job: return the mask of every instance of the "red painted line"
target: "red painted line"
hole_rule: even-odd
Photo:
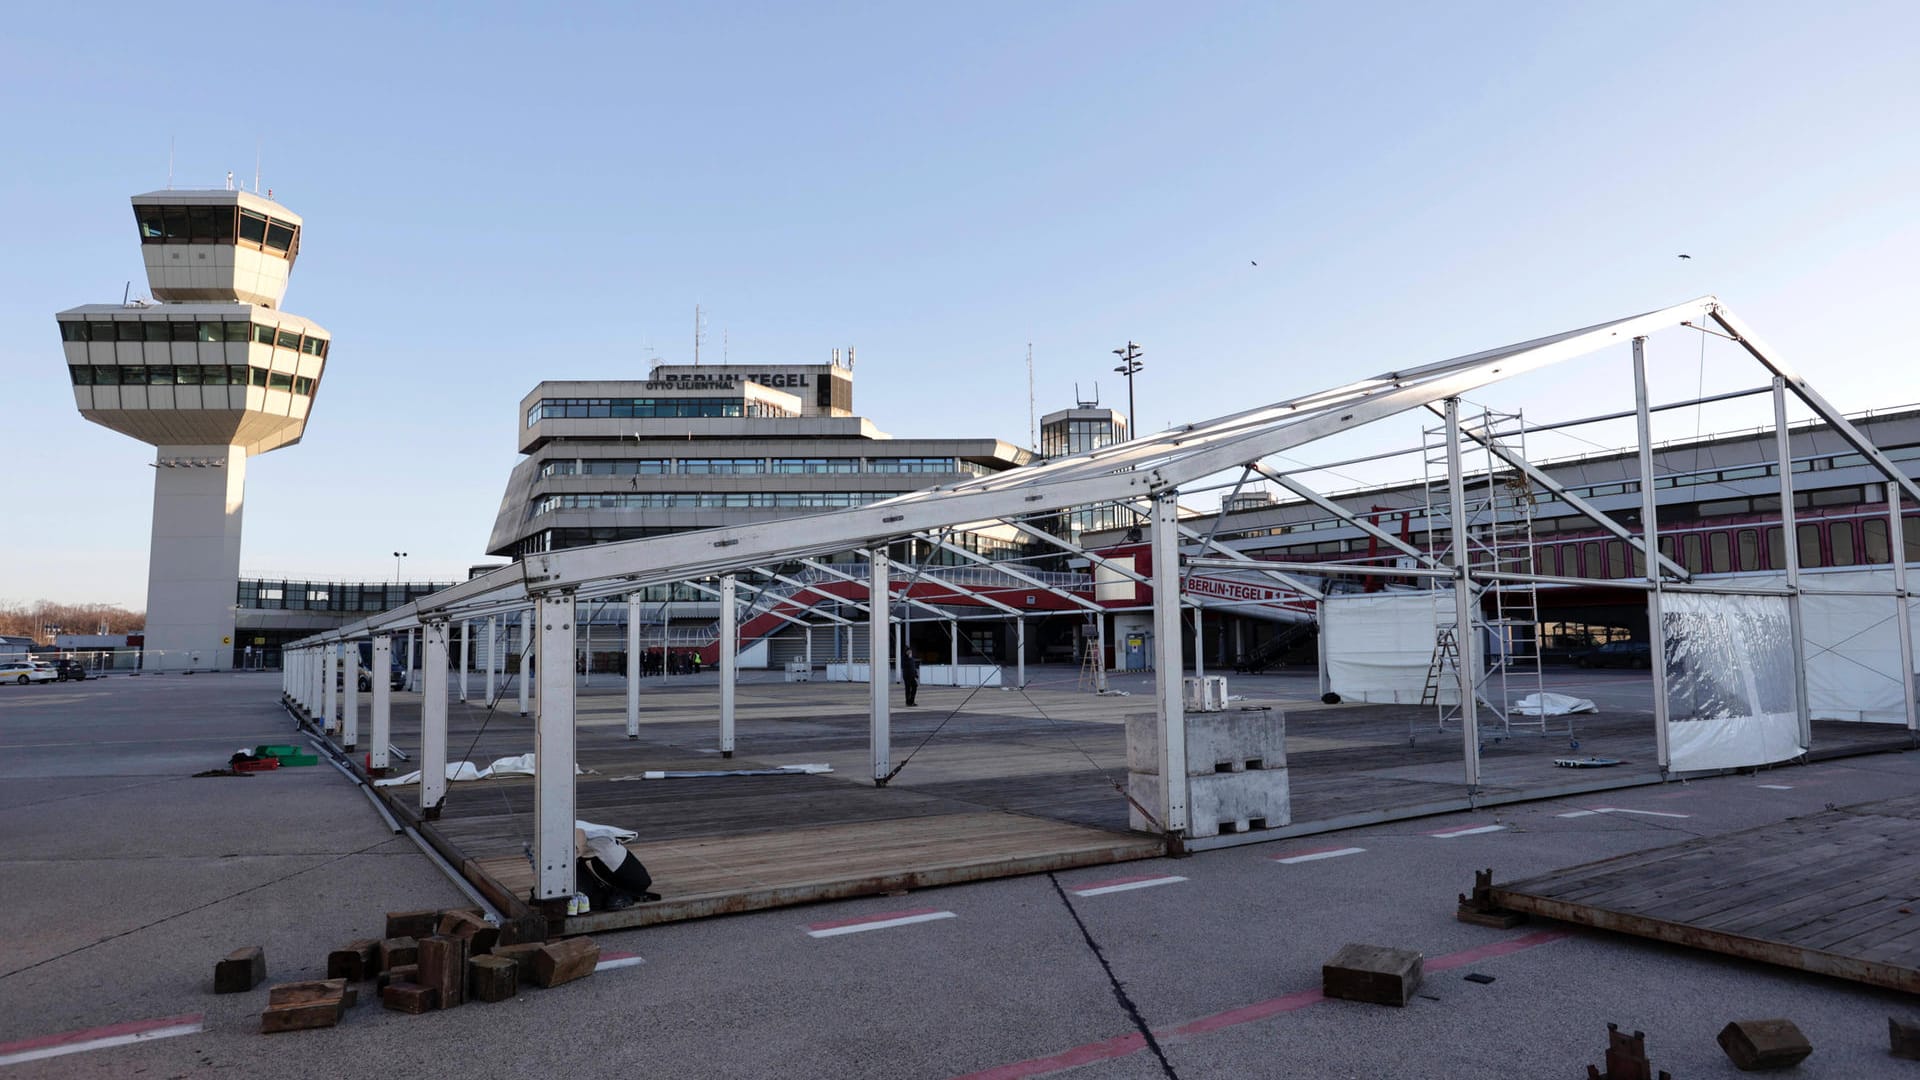
[[[909,917],[940,913],[941,909],[927,908],[892,912],[811,924],[806,928],[811,931],[816,931]]]
[[[1496,942],[1429,960],[1423,966],[1423,971],[1442,971],[1467,965],[1482,960],[1510,954],[1571,937],[1573,931],[1561,930],[1546,930],[1511,939]]]
[[[88,1041],[96,1039],[138,1034],[150,1030],[203,1022],[203,1014],[188,1014],[172,1017],[128,1022],[58,1034],[26,1039],[0,1045],[0,1056],[72,1043]]]
[[[600,962],[628,959],[639,954],[630,952],[610,951],[600,953]]]
[[[1009,1064],[955,1078],[953,1080],[1013,1080],[1046,1074],[1097,1062],[1124,1057],[1144,1049],[1146,1042],[1142,1035],[1137,1033],[1079,1047],[1047,1057]]]
[[[1021,1080],[1101,1061],[1112,1060],[1138,1052],[1146,1046],[1144,1037],[1137,1033],[1088,1044],[1045,1057],[1016,1062],[952,1078],[956,1080]],[[1302,1009],[1325,1000],[1322,990],[1312,988],[1193,1020],[1169,1029],[1156,1030],[1156,1038],[1172,1038],[1204,1035]],[[1572,937],[1572,931],[1548,930],[1485,945],[1428,960],[1422,968],[1427,971],[1445,971]]]
[[[1067,888],[1071,891],[1099,888],[1145,881],[1153,881],[1164,880],[1173,875],[1161,874],[1153,874],[1118,878],[1089,883],[1076,884]]]
[[[1316,989],[1297,992],[1210,1016],[1181,1025],[1166,1034],[1178,1036],[1201,1035],[1297,1010],[1324,1000],[1323,991]]]

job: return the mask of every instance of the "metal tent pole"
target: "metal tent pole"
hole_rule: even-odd
[[[627,627],[626,672],[627,685],[626,704],[626,736],[631,739],[637,739],[639,728],[639,704],[641,663],[643,652],[641,641],[640,601],[638,593],[629,593],[627,601]]]
[[[1907,726],[1910,732],[1920,733],[1920,708],[1917,704],[1914,681],[1913,645],[1910,617],[1910,601],[1907,584],[1906,550],[1902,509],[1903,499],[1898,484],[1888,483],[1889,539],[1889,553],[1893,574],[1902,677],[1903,700]]]
[[[736,576],[724,575],[720,583],[720,626],[718,646],[718,662],[720,685],[720,715],[719,748],[723,757],[732,758],[735,745],[735,718],[737,646]]]
[[[546,593],[536,599],[537,620],[540,627],[538,677],[541,683],[535,726],[534,900],[547,900],[571,897],[576,889],[574,837],[575,807],[575,690],[574,669],[576,604],[571,592]]]
[[[882,547],[870,552],[869,626],[870,750],[872,773],[876,786],[884,786],[891,769],[890,751],[889,678],[890,667],[888,557]]]
[[[1155,669],[1159,752],[1158,767],[1162,781],[1161,820],[1164,832],[1177,842],[1188,828],[1187,756],[1180,644],[1181,638],[1180,569],[1177,524],[1177,494],[1170,491],[1155,495],[1150,523],[1153,591],[1153,620],[1156,643]]]
[[[1800,554],[1798,548],[1791,447],[1791,431],[1787,421],[1785,380],[1777,374],[1773,379],[1773,397],[1776,451],[1779,463],[1782,531],[1790,631],[1793,656],[1796,715],[1802,748],[1811,749],[1811,714],[1807,676],[1807,654],[1804,617],[1800,581]],[[1636,339],[1636,362],[1639,357],[1639,341],[1644,339]]]
[[[448,646],[449,622],[443,618],[427,621],[422,628],[423,658],[423,689],[419,799],[422,818],[437,819],[446,794],[448,694]]]
[[[358,661],[359,655],[357,642],[343,642],[342,647],[342,667],[341,690],[342,698],[340,743],[343,749],[351,751],[356,748],[358,740]]]
[[[486,645],[486,692],[485,699],[490,706],[497,702],[498,668],[499,647],[498,642],[498,615],[491,614],[487,616]]]
[[[1648,388],[1646,377],[1645,346],[1647,339],[1643,336],[1632,339],[1632,348],[1642,512],[1642,530],[1643,562],[1648,583],[1647,604],[1652,653],[1650,661],[1658,765],[1663,773],[1670,767],[1669,726],[1671,721],[1667,679],[1662,568],[1658,545],[1657,502],[1653,462]]]
[[[1458,671],[1465,778],[1468,790],[1477,792],[1481,786],[1476,687],[1480,652],[1478,638],[1474,628],[1475,600],[1472,584],[1466,516],[1464,474],[1460,451],[1459,398],[1450,396],[1445,402],[1446,456],[1457,642],[1460,654],[1460,665]]]
[[[322,647],[323,665],[322,690],[322,730],[330,733],[334,731],[335,719],[337,715],[337,689],[339,661],[337,643],[330,643]]]
[[[520,716],[528,716],[530,709],[529,703],[530,691],[530,668],[534,667],[531,662],[534,654],[533,645],[533,613],[530,608],[520,613],[520,636],[518,646],[518,670],[516,679],[518,688],[518,712]]]
[[[370,747],[369,769],[377,774],[385,772],[389,765],[391,702],[392,638],[387,633],[374,636],[372,652],[373,660]]]

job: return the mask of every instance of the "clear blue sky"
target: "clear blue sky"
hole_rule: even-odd
[[[261,146],[264,184],[308,223],[286,307],[330,328],[336,343],[305,442],[250,464],[244,570],[368,579],[390,576],[395,547],[413,552],[407,576],[457,576],[479,559],[514,453],[516,401],[539,379],[642,375],[649,356],[688,361],[695,303],[709,310],[707,356],[757,362],[822,362],[836,346],[858,348],[857,407],[893,434],[1027,436],[1026,347],[1033,344],[1040,412],[1070,404],[1075,381],[1125,405],[1110,350],[1133,338],[1148,350],[1138,386],[1142,430],[1201,418],[1364,375],[1718,292],[1847,409],[1920,401],[1908,330],[1920,257],[1920,16],[1913,4],[997,5],[466,5],[35,5],[13,11],[0,48],[10,218],[0,285],[7,509],[0,535],[0,598],[144,602],[151,450],[81,419],[74,410],[52,313],[81,303],[114,301],[142,271],[127,196],[165,186],[170,137],[180,187],[250,177]],[[1566,417],[1619,384],[1619,367],[1545,382],[1529,414]],[[1659,357],[1678,388],[1696,377],[1695,345],[1683,340]]]

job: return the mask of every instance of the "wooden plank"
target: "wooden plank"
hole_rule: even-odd
[[[1905,796],[1882,803],[1865,804],[1564,870],[1493,888],[1494,902],[1505,908],[1910,992],[1920,992],[1920,918],[1912,914],[1920,896],[1920,798]]]

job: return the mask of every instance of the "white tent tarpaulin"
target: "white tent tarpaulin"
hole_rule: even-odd
[[[1664,596],[1663,637],[1670,713],[1668,727],[1670,768],[1677,772],[1723,769],[1775,763],[1805,754],[1796,713],[1793,648],[1786,597],[1672,592]]]
[[[1330,689],[1347,700],[1377,703],[1419,704],[1433,658],[1438,628],[1454,623],[1453,599],[1448,592],[1419,591],[1415,592],[1328,596],[1321,605],[1321,625]],[[1451,704],[1459,700],[1457,675],[1449,668],[1440,684],[1441,703]]]
[[[1906,719],[1904,694],[1898,678],[1901,667],[1893,572],[1885,569],[1802,570],[1802,609],[1810,717],[1820,719],[1905,725]],[[1879,591],[1879,596],[1839,595],[1830,590]],[[1757,579],[1778,581],[1784,589],[1784,574]],[[1920,624],[1914,625],[1914,640],[1920,641]],[[1911,614],[1920,618],[1920,607]]]

